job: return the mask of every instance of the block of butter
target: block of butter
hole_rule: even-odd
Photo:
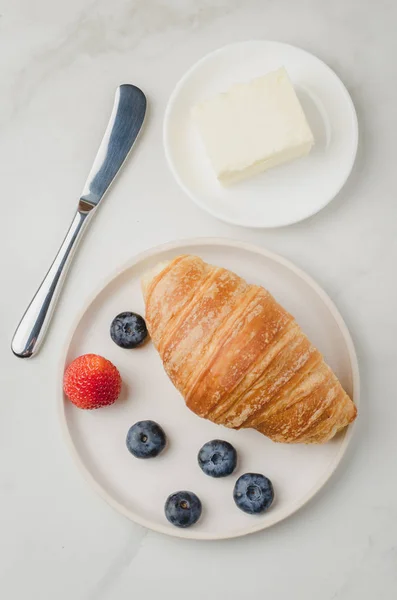
[[[248,83],[235,85],[226,92],[218,95],[193,107],[192,114],[200,133],[208,156],[218,179],[222,184],[227,185],[252,176],[273,167],[308,154],[314,142],[313,136],[300,103],[285,68],[281,68]]]

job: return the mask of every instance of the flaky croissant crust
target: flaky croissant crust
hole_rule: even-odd
[[[355,406],[320,353],[310,342],[293,317],[277,303],[270,293],[262,287],[250,285],[231,271],[207,264],[198,257],[182,255],[169,262],[159,264],[142,282],[146,305],[146,321],[151,336],[171,380],[183,396],[188,407],[198,415],[231,428],[254,428],[275,441],[289,443],[324,443],[355,419],[357,411]]]

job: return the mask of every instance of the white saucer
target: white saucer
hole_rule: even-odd
[[[254,430],[233,431],[199,418],[187,409],[182,398],[167,378],[158,355],[150,342],[137,350],[124,350],[115,345],[109,336],[109,327],[113,318],[122,311],[131,310],[144,314],[144,306],[139,281],[144,272],[159,262],[183,253],[200,255],[206,261],[232,269],[250,282],[265,285],[287,309],[292,313],[335,371],[347,392],[358,402],[359,378],[356,355],[347,327],[335,306],[322,289],[308,276],[289,262],[261,248],[242,243],[221,239],[199,239],[173,243],[151,250],[135,258],[104,284],[88,304],[74,326],[60,366],[59,391],[62,424],[71,451],[86,478],[101,496],[118,511],[134,521],[151,529],[179,537],[201,539],[217,539],[237,537],[266,528],[286,518],[306,503],[327,481],[339,463],[347,447],[353,431],[351,426],[326,445],[318,446],[275,444]],[[123,381],[122,397],[112,406],[93,411],[79,410],[64,397],[61,386],[64,368],[77,356],[90,352],[105,356],[119,368]],[[273,481],[277,500],[266,514],[254,516],[243,513],[234,504],[232,492],[236,479],[247,471],[263,473]],[[163,426],[169,441],[167,449],[157,459],[139,460],[130,455],[125,446],[126,433],[132,424],[142,419],[153,419]],[[215,480],[203,474],[197,464],[197,452],[204,443],[215,438],[229,440],[237,449],[239,460],[236,473],[221,480]],[[179,529],[169,524],[164,515],[164,502],[169,494],[182,489],[193,491],[201,498],[203,509],[202,519],[190,529]]]
[[[277,227],[298,222],[316,213],[333,199],[345,183],[353,167],[358,143],[358,129],[356,112],[348,92],[336,74],[321,60],[301,49],[282,43],[267,41],[249,41],[226,46],[208,55],[195,64],[180,80],[170,98],[164,118],[164,148],[170,168],[180,186],[197,204],[217,218],[233,224],[250,227]],[[216,179],[190,115],[191,109],[196,103],[228,89],[233,83],[246,82],[280,67],[285,66],[293,82],[315,137],[315,146],[309,156],[274,169],[228,188],[223,188]]]

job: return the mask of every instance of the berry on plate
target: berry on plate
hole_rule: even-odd
[[[166,436],[163,430],[156,422],[149,420],[140,421],[131,426],[127,434],[126,443],[129,452],[137,458],[150,458],[158,456],[164,448],[166,444]]]
[[[116,401],[120,393],[122,380],[119,371],[110,361],[103,357],[95,354],[87,354],[74,359],[65,371],[63,384],[65,393],[69,400],[78,407],[84,409],[93,409],[112,404]]]
[[[135,348],[141,345],[146,340],[148,333],[145,321],[140,315],[132,312],[122,312],[113,319],[110,329],[110,334],[113,341],[120,347],[128,349]]]
[[[233,494],[234,500],[238,508],[249,514],[258,514],[264,512],[270,508],[274,498],[274,492],[272,484],[270,480],[262,474],[250,473],[246,473],[239,478],[235,485]]]
[[[224,477],[231,474],[235,469],[237,462],[237,453],[234,447],[228,442],[216,439],[203,445],[198,454],[198,463],[203,472],[209,476],[217,478]]]
[[[166,501],[165,506],[165,515],[169,522],[175,526],[184,528],[195,524],[200,518],[202,511],[202,507],[200,499],[192,492],[186,491],[179,491],[169,496]]]

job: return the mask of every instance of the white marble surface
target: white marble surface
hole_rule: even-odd
[[[397,595],[397,528],[396,437],[397,407],[394,385],[396,320],[396,171],[397,85],[395,74],[397,4],[392,0],[336,0],[329,2],[314,0],[89,0],[2,0],[0,7],[0,52],[1,276],[0,557],[0,597],[6,600],[121,600],[133,598],[211,599],[270,598],[274,600],[390,600]],[[259,243],[288,257],[312,274],[334,298],[352,331],[359,354],[362,376],[362,404],[357,434],[343,466],[319,496],[295,516],[261,534],[229,542],[209,543],[182,542],[145,530],[125,520],[102,502],[81,478],[61,438],[56,405],[57,373],[60,351],[72,318],[101,278],[137,251],[177,237],[221,235]],[[328,208],[312,219],[290,228],[271,231],[252,231],[224,225],[197,209],[176,186],[166,166],[161,143],[161,127],[165,103],[176,81],[190,64],[209,51],[228,42],[253,38],[277,39],[302,46],[328,62],[346,82],[357,108],[361,130],[360,147],[355,170],[343,192]],[[45,347],[36,359],[22,362],[11,355],[8,345],[15,326],[62,238],[106,122],[115,86],[127,80],[143,87],[150,101],[150,118],[141,144],[98,214],[81,247]]]

